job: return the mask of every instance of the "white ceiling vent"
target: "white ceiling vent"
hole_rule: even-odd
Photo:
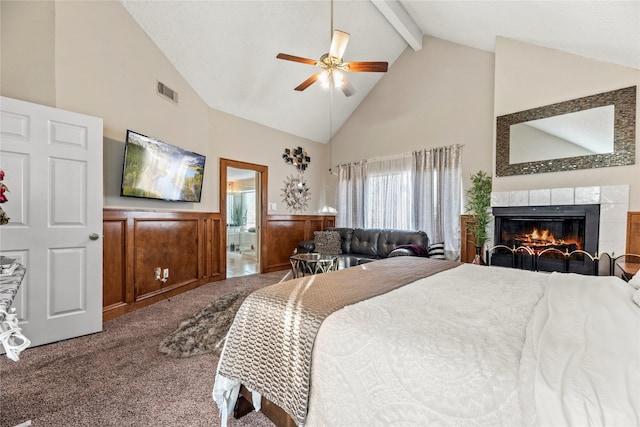
[[[163,97],[177,104],[178,102],[178,93],[161,82],[159,80],[157,83],[157,93]]]

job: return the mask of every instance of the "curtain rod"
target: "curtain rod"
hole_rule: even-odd
[[[421,149],[394,155],[391,155],[358,160],[346,163],[336,165],[336,168],[353,163],[364,162],[378,161],[385,160],[390,160],[399,158],[410,155],[417,152],[431,150],[435,150],[445,148],[457,147],[461,148],[465,146],[465,144],[451,144],[453,145],[428,148]]]

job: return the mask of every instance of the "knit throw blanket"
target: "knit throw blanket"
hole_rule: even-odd
[[[458,266],[459,262],[410,257],[393,257],[356,267],[301,278],[273,285],[254,292],[248,296],[239,310],[229,332],[218,368],[218,375],[256,391],[286,411],[298,425],[303,424],[306,418],[310,385],[311,357],[314,341],[322,321],[333,312],[341,308],[387,292],[433,274]]]

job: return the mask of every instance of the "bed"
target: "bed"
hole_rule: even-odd
[[[473,426],[601,425],[614,426],[640,425],[640,308],[637,290],[619,278],[557,273],[541,273],[498,267],[490,267],[413,257],[397,257],[352,268],[277,284],[252,293],[241,307],[230,330],[216,373],[213,396],[221,412],[223,426],[235,405],[241,384],[253,393],[253,404],[258,410],[265,399],[283,409],[297,425],[312,426],[468,425]],[[345,299],[335,294],[348,294]]]

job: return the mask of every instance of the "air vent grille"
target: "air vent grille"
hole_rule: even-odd
[[[164,83],[158,81],[157,84],[157,93],[167,99],[175,103],[178,103],[178,93],[164,84]]]

